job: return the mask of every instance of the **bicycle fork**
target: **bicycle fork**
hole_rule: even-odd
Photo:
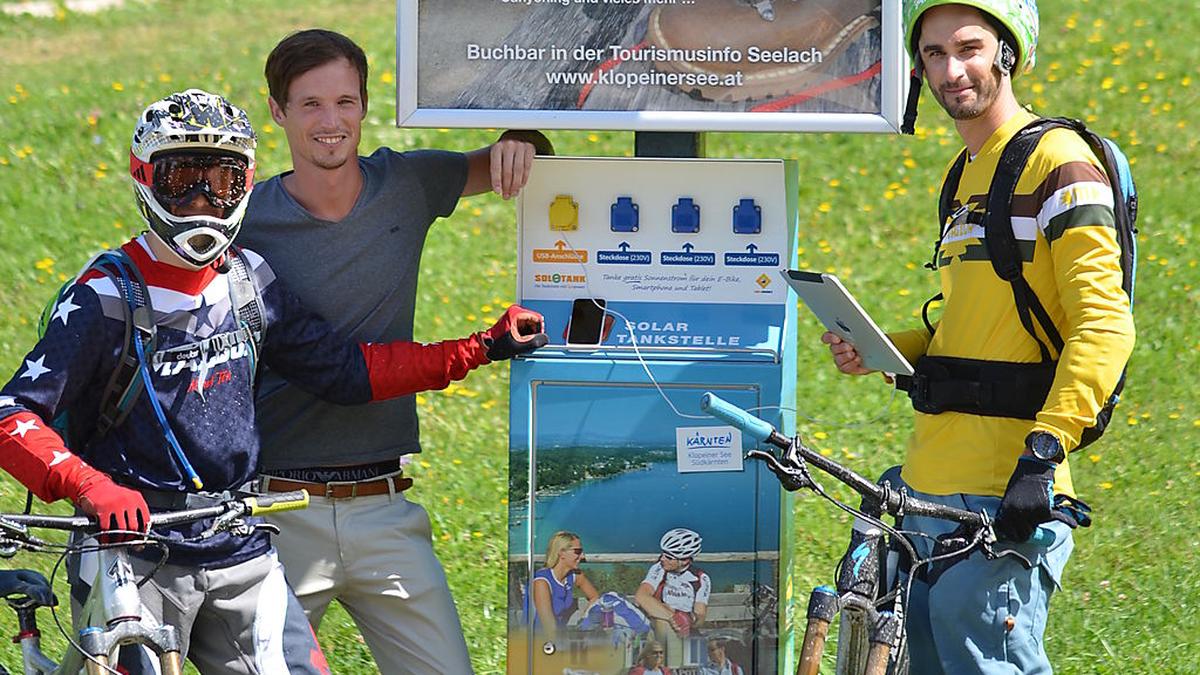
[[[839,633],[837,668],[838,675],[886,675],[894,649],[898,648],[902,633],[903,616],[900,604],[896,603],[891,611],[878,609],[876,601],[887,567],[887,551],[882,530],[861,520],[856,520],[849,547],[842,561],[836,589],[824,585],[816,587],[810,596],[807,615],[808,621],[796,675],[817,675],[832,621],[840,612],[843,624]]]
[[[99,614],[105,622],[104,628],[92,624],[80,631],[79,643],[85,655],[84,665],[87,675],[101,675],[114,672],[110,667],[110,656],[121,645],[143,645],[150,648],[159,659],[162,675],[182,675],[182,660],[177,629],[170,625],[146,626],[142,619],[143,608],[134,574],[124,549],[103,548],[97,551],[98,568],[93,591],[98,593],[101,605]],[[85,610],[85,615],[95,618],[98,612]]]

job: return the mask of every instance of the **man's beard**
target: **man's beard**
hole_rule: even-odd
[[[987,77],[978,82],[970,80],[975,96],[973,101],[965,103],[959,103],[952,101],[953,97],[941,91],[936,93],[936,97],[939,103],[952,119],[961,121],[974,119],[980,116],[990,107],[997,97],[1000,83],[999,78],[993,69]]]

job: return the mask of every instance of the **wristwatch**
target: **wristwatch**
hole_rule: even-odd
[[[1065,459],[1065,451],[1059,439],[1054,435],[1045,431],[1033,431],[1025,439],[1025,447],[1035,457],[1042,460],[1060,463]]]

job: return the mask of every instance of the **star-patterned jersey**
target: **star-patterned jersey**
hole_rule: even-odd
[[[41,340],[21,361],[16,373],[0,392],[0,464],[46,502],[73,495],[64,476],[78,460],[109,475],[117,483],[140,490],[179,492],[194,490],[165,441],[164,431],[145,391],[135,402],[125,422],[88,447],[68,449],[46,423],[67,410],[72,439],[90,439],[101,395],[125,344],[126,316],[121,292],[109,277],[90,269],[60,293],[60,300]],[[239,335],[227,277],[212,267],[190,271],[155,260],[142,235],[121,247],[144,276],[157,329],[156,358],[150,358],[150,379],[168,423],[207,491],[218,492],[243,486],[255,476],[259,449],[252,388],[253,344]],[[304,307],[276,278],[261,256],[243,249],[262,298],[267,328],[261,347],[261,361],[296,385],[328,401],[348,406],[444,386],[487,361],[480,337],[429,344],[405,342],[356,344],[338,337],[324,320]],[[182,542],[171,545],[171,563],[215,567],[231,565],[264,553],[270,545],[266,535],[243,538],[223,534],[198,543]],[[182,538],[201,531],[203,522],[172,532]]]

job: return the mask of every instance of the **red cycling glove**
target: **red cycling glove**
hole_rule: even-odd
[[[103,473],[96,472],[81,483],[76,493],[75,504],[84,512],[97,518],[101,530],[123,530],[146,532],[150,521],[148,508],[142,495],[135,490],[117,485]]]
[[[539,313],[514,304],[509,306],[497,322],[490,328],[481,334],[482,339],[487,350],[486,355],[489,361],[507,360],[515,356],[531,352],[547,344],[549,339],[545,332],[543,316]]]

